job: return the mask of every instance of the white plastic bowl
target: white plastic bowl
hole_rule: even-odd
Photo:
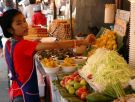
[[[76,66],[62,66],[62,71],[66,73],[74,72],[76,70]]]
[[[40,40],[40,41],[44,43],[45,42],[52,42],[56,41],[56,37],[45,37]]]
[[[39,91],[39,95],[40,97],[44,97],[45,95],[45,84],[38,84]]]
[[[49,74],[54,74],[58,72],[59,70],[59,66],[52,68],[44,67],[45,72]]]

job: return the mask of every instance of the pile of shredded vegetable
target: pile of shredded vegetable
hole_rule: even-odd
[[[121,56],[115,51],[105,49],[101,48],[100,48],[98,49],[97,49],[95,53],[90,57],[88,59],[85,66],[83,66],[83,68],[79,71],[80,75],[84,78],[89,82],[89,81],[95,83],[97,85],[99,85],[105,88],[109,83],[115,82],[119,80],[122,84],[127,84],[130,79],[132,75],[131,69],[127,63],[122,56]],[[92,74],[92,79],[89,80],[88,77],[89,74]]]

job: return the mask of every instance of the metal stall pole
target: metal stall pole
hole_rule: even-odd
[[[71,39],[73,39],[74,38],[72,26],[72,0],[70,0],[70,29]]]
[[[18,0],[16,0],[16,9],[18,9]]]

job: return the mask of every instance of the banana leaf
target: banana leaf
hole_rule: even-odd
[[[123,46],[123,37],[117,34],[116,35],[118,48],[118,52]]]
[[[107,28],[102,27],[101,28],[98,33],[97,32],[96,38],[99,38],[103,33],[104,35],[104,33],[106,29]]]

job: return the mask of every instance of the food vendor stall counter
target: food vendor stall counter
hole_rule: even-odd
[[[38,81],[41,80],[42,80],[41,77],[39,74],[41,74],[43,79],[45,83],[44,93],[45,95],[44,94],[45,100],[45,102],[67,102],[60,94],[56,87],[57,86],[54,86],[52,82],[55,80],[57,80],[57,75],[55,74],[46,74],[44,69],[43,68],[37,56],[35,56],[35,63],[37,70],[38,71],[41,73],[38,73],[38,77]],[[39,78],[39,75],[40,76],[40,80]],[[40,81],[39,83],[41,83]]]

